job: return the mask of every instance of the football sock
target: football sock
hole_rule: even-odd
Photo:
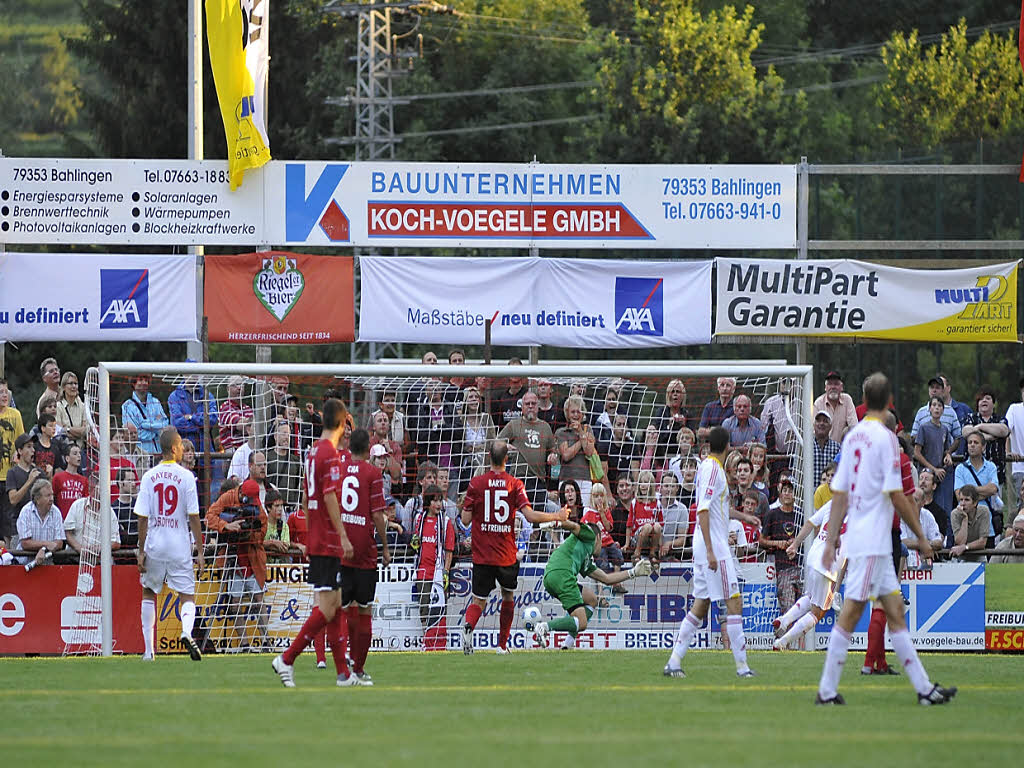
[[[515,611],[515,603],[511,600],[501,602],[500,611],[499,638],[499,647],[503,649],[507,647],[507,643],[514,617]]]
[[[699,627],[701,622],[692,612],[688,612],[681,623],[677,635],[675,643],[668,665],[672,669],[679,669],[682,661],[696,632]]]
[[[780,639],[783,644],[789,645],[797,641],[807,632],[815,626],[818,620],[813,613],[808,612],[799,618]]]
[[[731,649],[736,665],[737,671],[742,672],[749,670],[746,651],[746,643],[743,628],[743,620],[741,615],[729,615],[726,620],[727,628],[727,633],[730,639]]]
[[[574,636],[578,631],[578,625],[576,619],[570,615],[566,615],[548,623],[549,630],[553,631],[566,632]]]
[[[314,649],[316,656],[317,662],[326,662],[326,657],[325,649],[326,647],[326,631],[322,631],[315,635],[313,642]]]
[[[481,607],[471,600],[470,601],[465,612],[465,623],[474,629],[481,615],[482,611]]]
[[[145,653],[148,657],[154,655],[154,633],[156,622],[156,606],[154,600],[141,600],[141,612],[142,632],[144,641]]]
[[[890,638],[892,642],[894,651],[906,671],[911,682],[918,693],[926,696],[932,689],[933,685],[919,659],[908,631],[904,628],[898,632],[890,633]]]
[[[196,607],[194,601],[188,601],[182,603],[180,607],[180,613],[182,628],[182,635],[191,637],[192,635],[196,614]]]
[[[318,606],[314,606],[309,616],[288,648],[282,655],[283,661],[289,665],[293,665],[299,654],[305,649],[327,624],[327,620]]]
[[[784,629],[789,627],[799,618],[806,614],[811,605],[809,596],[804,595],[780,617],[780,626]]]
[[[347,641],[342,628],[344,619],[339,609],[327,625],[324,632],[317,635],[317,638],[324,637],[331,650],[332,656],[336,669],[336,673],[341,676],[347,676],[349,671],[346,659]]]
[[[884,637],[886,621],[885,612],[880,606],[875,606],[872,611],[868,631],[867,651],[865,656],[864,667],[885,669],[887,665],[885,660]]]
[[[368,613],[364,614],[358,613],[359,644],[353,656],[355,670],[361,674],[364,672],[364,667],[368,652],[372,642],[372,614]]]
[[[830,634],[829,644],[819,686],[819,694],[822,699],[826,700],[834,698],[838,692],[838,685],[847,657],[850,641],[850,636],[837,623]]]
[[[571,634],[567,634],[563,640],[561,644],[561,648],[566,649],[573,649],[576,644],[576,638]]]

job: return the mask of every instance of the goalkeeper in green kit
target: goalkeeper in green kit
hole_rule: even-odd
[[[597,567],[593,558],[600,551],[601,539],[597,525],[585,524],[581,525],[566,519],[550,526],[565,529],[571,533],[551,555],[545,568],[543,583],[546,591],[560,602],[568,615],[550,622],[539,622],[534,626],[535,638],[541,647],[547,647],[550,631],[563,631],[569,634],[571,641],[563,647],[571,648],[578,633],[586,629],[589,620],[598,601],[597,595],[589,588],[581,588],[577,580],[577,575],[588,576],[606,585],[614,585],[634,577],[650,575],[652,568],[650,561],[644,558],[629,569],[608,574]]]

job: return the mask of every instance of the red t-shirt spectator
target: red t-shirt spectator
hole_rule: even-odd
[[[86,478],[78,474],[66,471],[62,471],[55,474],[53,482],[54,502],[60,510],[63,518],[66,518],[71,506],[76,500],[89,494],[89,484]]]
[[[139,478],[136,466],[131,460],[121,456],[110,456],[111,482],[111,504],[116,503],[119,497],[119,489],[117,479],[119,473],[121,469],[129,469],[132,471],[136,485],[138,485]]]
[[[627,530],[635,532],[644,525],[657,523],[664,524],[664,519],[662,510],[660,506],[656,501],[650,502],[644,502],[634,499],[627,522]]]
[[[585,507],[581,522],[587,524],[597,524],[601,533],[601,546],[604,547],[612,546],[615,542],[610,532],[611,522],[611,516],[609,511],[605,513],[607,518],[603,519],[601,515],[597,510]]]
[[[437,547],[439,523],[444,526],[442,551],[454,551],[456,538],[454,525],[451,519],[442,513],[441,515],[421,513],[417,517],[413,526],[414,535],[419,537],[420,546],[417,561],[416,580],[429,581],[434,579],[436,568],[439,563],[443,566],[444,561],[443,554],[439,559]]]
[[[298,508],[288,516],[287,522],[289,530],[289,538],[291,543],[306,546],[308,530],[306,510]]]

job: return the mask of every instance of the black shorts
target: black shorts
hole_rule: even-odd
[[[306,582],[312,585],[314,591],[325,591],[338,590],[342,588],[342,567],[340,558],[329,556],[310,555]]]
[[[373,604],[377,580],[377,569],[364,569],[346,566],[342,566],[342,606],[347,606],[354,602],[361,607],[367,607]]]
[[[508,566],[500,566],[480,564],[474,564],[472,574],[472,592],[473,596],[483,599],[487,598],[494,589],[496,583],[505,590],[514,591],[517,586],[520,565],[518,561]]]

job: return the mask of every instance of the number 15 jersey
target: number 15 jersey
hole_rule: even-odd
[[[500,566],[508,566],[516,563],[515,516],[517,512],[530,505],[523,483],[506,472],[497,472],[493,470],[471,479],[463,505],[472,511],[472,560],[474,564]]]

